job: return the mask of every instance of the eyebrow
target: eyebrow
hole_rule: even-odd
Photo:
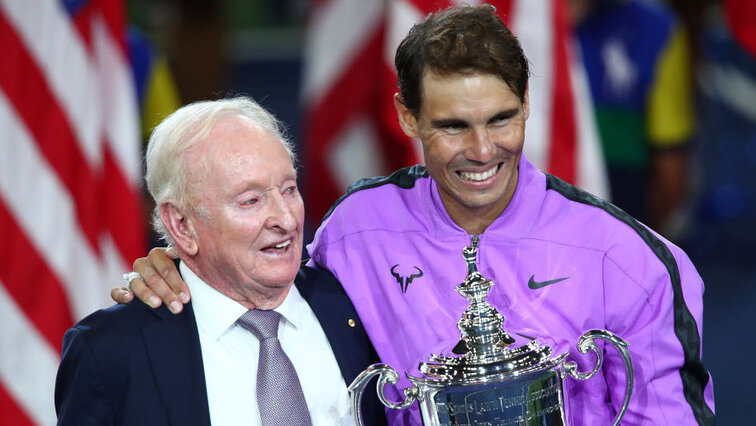
[[[237,196],[244,193],[248,191],[264,191],[271,188],[267,183],[261,183],[261,181],[245,181],[245,182],[234,187],[235,191],[234,190],[235,195],[233,196]],[[297,177],[296,173],[285,176],[286,177],[280,182],[284,183],[285,182],[292,181],[297,182]]]
[[[434,120],[430,122],[431,126],[435,128],[458,127],[467,127],[469,123],[465,120],[456,118],[450,118],[448,119],[444,119]],[[510,118],[516,116],[520,112],[520,108],[512,108],[504,110],[498,112],[492,116],[487,120],[487,123],[491,123],[496,121]]]
[[[435,120],[431,121],[431,126],[435,128],[458,127],[465,127],[469,124],[464,120],[451,118],[453,119],[445,119]]]
[[[490,123],[498,120],[507,119],[515,116],[519,113],[521,109],[519,108],[512,108],[510,109],[504,110],[497,113],[492,116],[488,121],[488,123]]]

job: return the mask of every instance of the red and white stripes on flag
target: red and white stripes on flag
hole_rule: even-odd
[[[141,153],[136,96],[125,41],[123,5],[120,0],[34,0],[0,0],[0,51],[3,57],[0,66],[0,411],[3,425],[55,424],[53,393],[63,334],[77,320],[96,309],[110,305],[109,289],[120,282],[120,274],[129,268],[134,258],[144,253],[146,247],[140,200]]]
[[[397,168],[417,163],[421,157],[417,149],[401,132],[394,110],[392,96],[397,90],[393,61],[396,48],[413,24],[429,13],[459,2],[432,0],[318,0],[313,3],[306,39],[303,94],[306,117],[305,153],[307,204],[310,217],[320,219],[334,201],[355,179],[388,173]],[[567,20],[565,0],[495,0],[489,1],[520,40],[531,63],[532,76],[529,81],[530,116],[526,128],[525,156],[537,166],[604,198],[608,196],[606,174],[595,127],[588,86]]]

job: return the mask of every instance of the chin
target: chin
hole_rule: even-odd
[[[269,281],[276,284],[272,286],[280,287],[284,287],[292,283],[295,279],[297,275],[299,269],[297,265],[297,268],[292,271],[286,271],[286,273],[282,273],[278,274]]]
[[[464,205],[468,208],[472,209],[476,209],[488,207],[496,205],[504,198],[504,194],[479,194],[478,196],[468,197],[462,199]]]

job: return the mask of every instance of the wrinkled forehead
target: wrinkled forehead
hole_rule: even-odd
[[[202,187],[203,181],[209,184],[226,186],[252,180],[262,182],[276,181],[292,177],[296,178],[296,172],[291,158],[283,143],[271,132],[263,127],[243,117],[229,117],[229,119],[218,120],[206,137],[194,144],[186,157],[187,174],[196,180],[195,184]]]
[[[428,91],[440,88],[444,88],[447,84],[454,84],[475,76],[481,77],[488,81],[493,82],[497,85],[507,89],[514,94],[510,86],[500,75],[472,68],[468,68],[461,70],[457,70],[453,72],[445,72],[433,69],[433,68],[426,66],[422,74],[420,81],[420,102],[424,101],[428,95]],[[440,85],[436,83],[441,82],[443,83]]]
[[[291,159],[285,143],[273,132],[269,129],[247,117],[238,115],[228,115],[218,119],[205,137],[199,143],[206,145],[208,153],[218,156],[221,162],[227,162],[237,158],[245,158],[249,160],[259,157],[267,157],[283,155],[291,164]]]
[[[419,111],[428,113],[432,110],[437,112],[446,111],[454,111],[459,109],[470,110],[477,110],[483,108],[506,109],[518,108],[522,106],[520,99],[514,94],[509,86],[498,75],[487,73],[473,73],[442,74],[430,73],[424,75],[422,80],[423,96]]]

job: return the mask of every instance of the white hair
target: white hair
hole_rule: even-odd
[[[255,124],[269,131],[282,143],[293,163],[297,164],[291,142],[285,137],[283,125],[270,113],[249,97],[235,97],[227,99],[197,102],[181,107],[156,126],[151,135],[145,155],[146,169],[145,178],[148,190],[156,204],[152,217],[152,226],[169,245],[175,243],[160,218],[159,206],[168,200],[187,206],[185,154],[195,143],[208,135],[216,122],[223,117],[230,115],[248,118]]]

